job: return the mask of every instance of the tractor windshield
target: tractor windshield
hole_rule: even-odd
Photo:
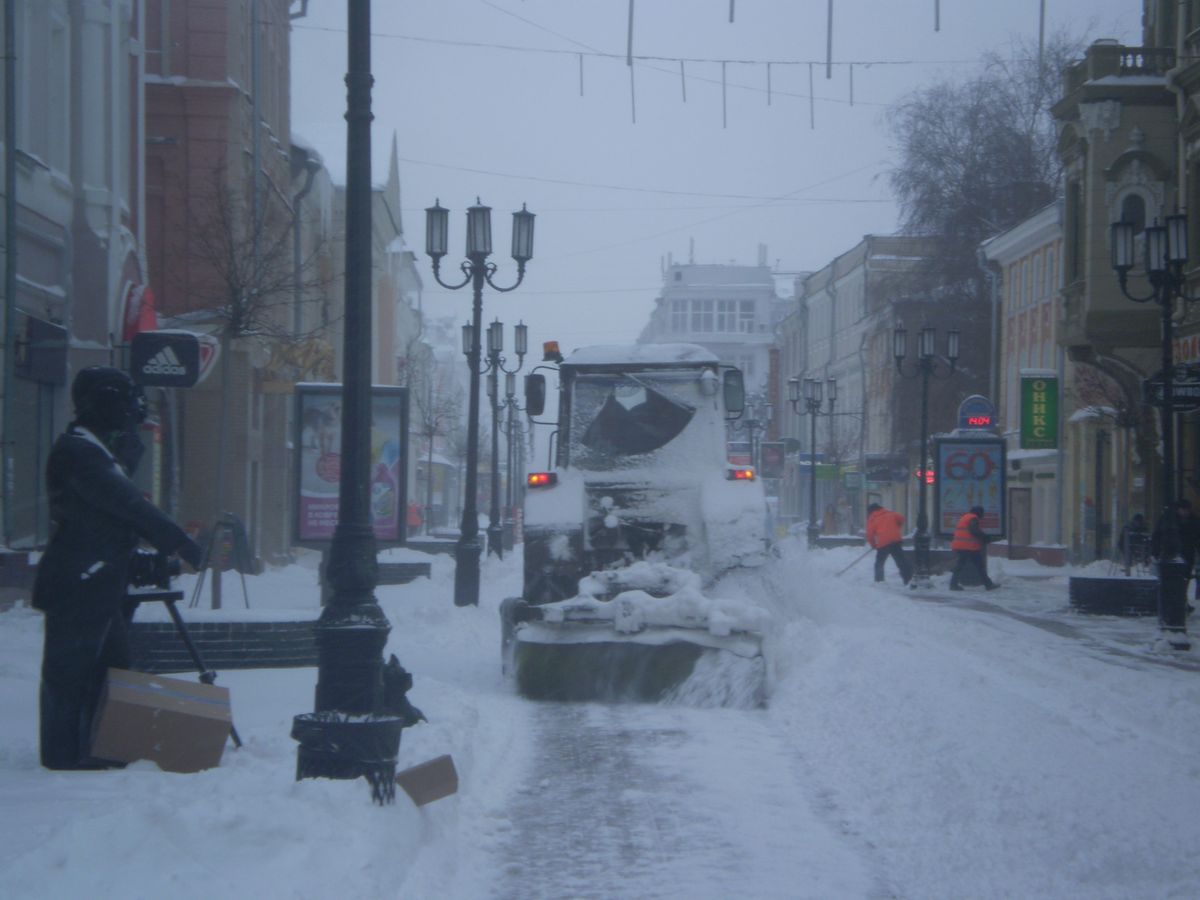
[[[574,383],[570,429],[571,439],[570,455],[574,464],[587,469],[609,469],[629,465],[628,457],[652,453],[672,441],[683,432],[694,416],[699,398],[696,373],[652,372],[654,373],[587,374],[578,376]]]

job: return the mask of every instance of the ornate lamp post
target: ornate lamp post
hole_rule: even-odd
[[[767,430],[773,418],[773,405],[766,400],[764,395],[760,394],[748,399],[745,416],[741,420],[730,423],[732,430],[745,432],[749,436],[751,464],[757,469],[761,466],[760,449],[761,441],[755,439]]]
[[[481,205],[477,199],[477,204],[468,209],[466,259],[460,266],[465,278],[457,284],[446,284],[439,275],[440,259],[447,254],[449,211],[435,201],[435,206],[426,209],[426,253],[431,257],[434,277],[441,286],[455,291],[471,284],[473,293],[473,310],[469,347],[464,346],[471,372],[468,410],[467,463],[464,503],[456,552],[454,601],[457,606],[478,605],[481,549],[479,538],[477,503],[477,482],[481,359],[482,291],[485,283],[498,292],[510,292],[523,282],[525,265],[532,257],[535,215],[524,209],[513,213],[512,257],[517,263],[517,279],[510,287],[500,287],[491,280],[497,267],[486,259],[492,253],[491,240],[490,208]],[[464,329],[464,344],[468,337]]]
[[[348,12],[347,186],[344,357],[338,518],[324,576],[332,591],[315,629],[318,652],[318,673],[314,713],[294,716],[292,735],[299,743],[296,778],[368,778],[377,802],[389,802],[394,796],[396,758],[405,717],[382,711],[382,653],[391,627],[372,594],[378,580],[376,541],[370,515],[370,452],[371,390],[370,349],[372,246],[370,159],[370,95],[373,79],[370,73],[370,0],[349,0]]]
[[[515,372],[505,372],[505,398],[503,402],[506,413],[505,420],[501,428],[506,438],[506,488],[505,492],[506,516],[511,524],[514,505],[518,498],[516,485],[521,481],[520,477],[514,478],[514,472],[524,473],[524,444],[523,439],[525,431],[516,414],[523,411],[516,398],[516,381]],[[514,469],[514,454],[518,458]]]
[[[491,407],[491,494],[488,530],[488,550],[502,559],[503,531],[500,509],[500,497],[498,436],[501,401],[499,397],[499,373],[504,372],[507,380],[515,377],[515,373],[521,369],[527,349],[527,326],[521,321],[514,329],[514,348],[518,358],[517,364],[512,370],[505,367],[506,359],[503,355],[503,324],[497,319],[489,326],[487,339],[488,351],[487,369],[489,377],[488,390]]]
[[[911,370],[906,372],[904,367],[907,353],[907,332],[903,326],[898,326],[893,333],[893,350],[897,372],[902,377],[920,378],[921,384],[919,498],[917,526],[914,542],[916,562],[914,576],[910,583],[911,587],[932,587],[930,557],[931,538],[928,528],[927,496],[928,474],[928,386],[931,377],[948,378],[954,373],[959,352],[959,331],[948,330],[946,359],[949,367],[939,373],[936,351],[936,328],[925,326],[920,332],[917,358]]]
[[[1145,297],[1133,295],[1127,288],[1128,274],[1134,263],[1134,223],[1122,221],[1111,225],[1111,261],[1124,296],[1137,303],[1154,302],[1161,307],[1161,361],[1162,399],[1160,407],[1162,440],[1161,504],[1162,553],[1158,563],[1158,614],[1160,630],[1170,647],[1185,650],[1191,648],[1186,629],[1187,609],[1186,587],[1188,574],[1186,564],[1181,556],[1181,544],[1174,504],[1176,487],[1175,471],[1173,327],[1174,300],[1189,302],[1200,299],[1189,295],[1185,289],[1184,268],[1188,258],[1188,228],[1186,214],[1177,213],[1166,217],[1166,226],[1156,224],[1145,228],[1145,270],[1152,292]]]
[[[799,377],[788,378],[789,401],[797,415],[809,414],[811,428],[810,441],[809,520],[807,531],[807,543],[809,548],[816,548],[821,530],[816,505],[816,421],[821,412],[823,397],[823,385],[820,379],[806,377],[803,381],[803,396],[801,392],[801,381]],[[828,410],[831,420],[836,399],[836,379],[830,378],[828,382]],[[802,412],[799,408],[802,399],[806,408]]]

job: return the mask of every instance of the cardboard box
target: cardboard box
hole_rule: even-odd
[[[458,776],[451,757],[447,754],[402,771],[396,774],[396,780],[417,806],[421,806],[454,793],[458,790]]]
[[[162,770],[173,772],[192,772],[218,766],[232,725],[229,689],[196,682],[120,669],[109,668],[94,722],[91,755],[99,759],[123,762],[146,760],[155,761]]]

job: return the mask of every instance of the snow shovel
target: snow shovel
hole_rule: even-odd
[[[835,577],[839,577],[867,557],[875,548],[868,546],[864,553],[858,557],[840,571],[836,573]]]

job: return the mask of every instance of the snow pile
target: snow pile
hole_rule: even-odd
[[[574,620],[611,622],[617,633],[638,634],[648,627],[702,628],[714,637],[726,637],[736,633],[760,633],[768,623],[768,613],[761,607],[746,601],[710,597],[704,594],[699,574],[661,563],[639,561],[625,568],[595,572],[581,580],[577,597],[540,607],[543,612],[543,621],[553,624]]]

